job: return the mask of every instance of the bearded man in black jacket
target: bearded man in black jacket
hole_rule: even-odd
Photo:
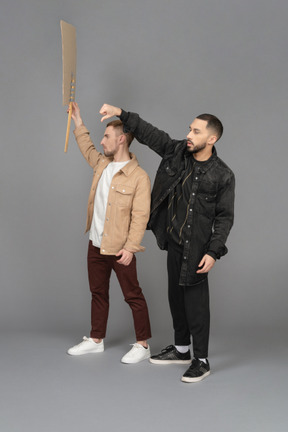
[[[102,121],[113,116],[118,116],[123,123],[125,132],[131,132],[139,142],[148,146],[163,158],[156,175],[152,193],[151,210],[148,228],[153,231],[160,249],[168,250],[168,289],[169,303],[173,321],[175,345],[169,345],[158,354],[151,357],[150,362],[156,364],[169,364],[174,363],[191,364],[182,377],[183,382],[198,382],[210,374],[210,366],[208,360],[208,349],[210,321],[208,274],[217,260],[227,253],[226,241],[234,220],[234,204],[235,178],[233,172],[218,156],[214,145],[220,138],[223,132],[223,126],[218,118],[210,114],[202,114],[195,118],[189,128],[187,139],[177,140],[171,139],[169,135],[141,119],[138,115],[104,103],[101,109]],[[193,361],[190,353],[191,335],[193,344]]]

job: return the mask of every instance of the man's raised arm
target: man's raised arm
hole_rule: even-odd
[[[120,119],[124,125],[124,130],[131,132],[139,142],[143,144],[148,146],[162,157],[167,153],[172,152],[176,144],[176,141],[172,140],[168,134],[142,119],[140,118],[138,114],[130,112],[129,113],[117,107],[108,104],[104,104],[101,108],[99,112],[103,117],[101,118],[101,122],[105,120],[114,116],[120,117]]]
[[[77,103],[73,101],[72,106],[72,118],[75,124],[75,128],[74,133],[77,143],[82,154],[91,167],[94,168],[102,155],[98,152],[94,146],[92,141],[91,141],[89,132],[84,124],[80,113],[80,109]]]
[[[77,103],[75,102],[73,102],[72,105],[72,118],[74,122],[75,126],[75,128],[77,128],[83,125],[83,121],[80,114],[80,109]]]

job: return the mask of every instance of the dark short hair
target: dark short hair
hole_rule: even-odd
[[[110,121],[106,126],[107,127],[111,126],[114,128],[120,129],[123,134],[125,135],[128,146],[129,148],[134,138],[134,135],[130,132],[124,132],[123,129],[123,124],[121,120],[112,120],[114,121]]]
[[[198,116],[197,117],[197,118],[202,120],[207,121],[207,128],[210,128],[215,130],[217,136],[217,140],[219,140],[221,137],[223,133],[223,126],[220,120],[215,116],[211,114],[202,114]]]

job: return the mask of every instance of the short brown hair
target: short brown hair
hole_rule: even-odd
[[[127,132],[125,133],[123,129],[123,124],[121,120],[112,120],[114,121],[110,121],[106,126],[107,127],[111,126],[114,128],[120,129],[123,134],[125,135],[127,144],[129,148],[132,142],[134,138],[134,136],[131,132]]]

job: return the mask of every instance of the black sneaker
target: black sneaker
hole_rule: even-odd
[[[183,375],[181,380],[184,382],[188,382],[188,383],[192,382],[196,382],[200,381],[210,374],[210,366],[208,360],[205,360],[208,362],[206,363],[197,359],[193,359],[191,366],[188,369]]]
[[[171,345],[170,345],[163,349],[160,354],[152,356],[151,355],[150,361],[151,363],[156,364],[171,364],[175,363],[182,364],[189,364],[191,361],[191,357],[190,350],[188,350],[188,352],[183,354],[178,351],[175,346]]]

